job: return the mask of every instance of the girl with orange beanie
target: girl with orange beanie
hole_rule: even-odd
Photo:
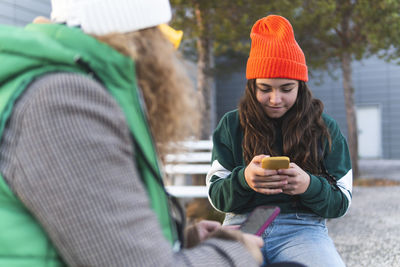
[[[306,83],[308,79],[308,72],[304,54],[295,39],[292,27],[288,20],[280,16],[270,15],[257,21],[251,31],[252,43],[246,71],[247,85],[238,109],[227,113],[221,120],[213,135],[214,144],[212,166],[207,176],[207,183],[210,202],[217,209],[226,213],[224,225],[241,224],[255,207],[263,205],[280,206],[281,212],[263,234],[264,244],[263,251],[265,265],[286,261],[293,261],[309,266],[345,266],[327,232],[326,219],[340,217],[346,213],[351,203],[352,181],[351,163],[347,143],[334,119],[323,112],[323,105],[321,101],[314,98]],[[288,169],[269,170],[261,167],[262,158],[270,156],[288,156],[291,162]]]

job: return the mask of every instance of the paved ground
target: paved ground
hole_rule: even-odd
[[[382,159],[376,160],[371,159],[369,160],[363,159],[365,160],[359,160],[360,176],[364,178],[384,178],[389,179],[396,180],[400,181],[400,160],[386,160]]]
[[[335,243],[338,250],[348,267],[362,267],[366,266],[383,267],[400,267],[400,186],[393,186],[389,187],[354,187],[352,204],[348,213],[342,218],[331,220],[328,221],[329,232]],[[377,178],[383,178],[395,180],[400,180],[400,161],[381,161],[376,164],[371,161],[364,162],[359,165],[363,167],[364,177]]]

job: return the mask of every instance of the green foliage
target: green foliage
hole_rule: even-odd
[[[313,68],[327,68],[330,66],[337,67],[340,57],[345,54],[349,54],[355,59],[359,60],[370,55],[377,54],[388,59],[392,59],[398,55],[400,36],[400,2],[395,0],[305,0],[299,9],[298,18],[293,23],[298,40],[306,54],[307,61]]]
[[[278,1],[250,0],[230,1],[226,0],[170,0],[175,13],[172,24],[175,28],[184,30],[185,34],[184,51],[188,54],[196,56],[195,41],[199,38],[210,38],[213,42],[213,51],[215,56],[221,56],[225,59],[235,57],[240,58],[247,57],[250,47],[250,41],[249,34],[252,26],[256,20],[269,14],[276,14],[285,16],[291,21],[298,41],[306,55],[307,63],[311,69],[323,69],[327,70],[337,68],[342,54],[349,54],[356,59],[361,59],[376,54],[388,60],[397,59],[400,55],[400,1],[396,0],[285,0]],[[203,19],[211,26],[204,32],[200,32],[195,14],[195,7],[199,8],[204,16]]]
[[[301,0],[287,0],[275,1],[255,0],[251,1],[241,0],[234,1],[222,0],[171,0],[174,15],[171,23],[174,28],[184,30],[184,37],[185,41],[182,48],[185,54],[190,57],[196,55],[196,48],[195,43],[198,38],[210,38],[213,42],[213,52],[216,57],[221,56],[225,59],[232,59],[230,63],[234,62],[248,55],[250,48],[250,30],[255,21],[270,14],[280,14],[284,16],[290,16],[291,5],[301,3]],[[204,23],[210,25],[206,32],[201,32],[197,23],[195,13],[197,8],[202,12]]]

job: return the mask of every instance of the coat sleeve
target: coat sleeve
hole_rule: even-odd
[[[233,115],[229,113],[222,118],[213,135],[213,142],[212,165],[206,177],[206,182],[208,189],[208,193],[209,199],[214,208],[223,212],[228,212],[241,213],[242,210],[248,208],[248,203],[253,199],[255,192],[250,188],[245,179],[244,174],[245,166],[242,161],[242,154],[236,152],[234,147],[235,145],[231,137],[237,135],[237,133],[231,130],[236,128],[234,124],[238,124],[238,120],[232,119]]]
[[[329,151],[328,143],[325,146],[325,151],[324,162],[326,170],[330,175],[334,176],[337,182],[337,186],[330,185],[325,177],[310,174],[310,184],[306,192],[299,196],[301,203],[309,208],[314,212],[319,215],[326,218],[332,218],[344,216],[350,206],[352,197],[352,180],[353,180],[350,156],[347,142],[340,131],[339,127],[335,121],[325,115],[325,120],[329,130],[332,142],[331,150]]]
[[[243,246],[237,242],[218,239],[209,239],[193,249],[174,252],[169,242],[164,238],[156,216],[150,207],[148,197],[139,177],[135,164],[130,134],[122,112],[116,102],[99,83],[80,75],[60,73],[41,78],[27,89],[33,91],[14,117],[16,125],[15,146],[12,150],[13,165],[6,178],[12,189],[28,209],[38,220],[68,266],[222,266],[231,263],[236,266],[256,266],[255,261]]]

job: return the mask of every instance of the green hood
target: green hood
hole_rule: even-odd
[[[129,58],[121,54],[107,45],[99,42],[90,36],[82,33],[81,29],[66,27],[62,25],[50,24],[31,24],[23,28],[18,28],[10,26],[0,25],[0,57],[2,63],[0,67],[0,84],[6,82],[10,77],[21,74],[33,68],[39,68],[45,65],[62,65],[76,68],[77,62],[81,61],[87,64],[101,76],[107,77],[114,85],[119,85],[121,81],[126,81],[133,85],[136,83],[134,74],[135,72],[133,61]],[[83,64],[83,71],[86,71]]]

